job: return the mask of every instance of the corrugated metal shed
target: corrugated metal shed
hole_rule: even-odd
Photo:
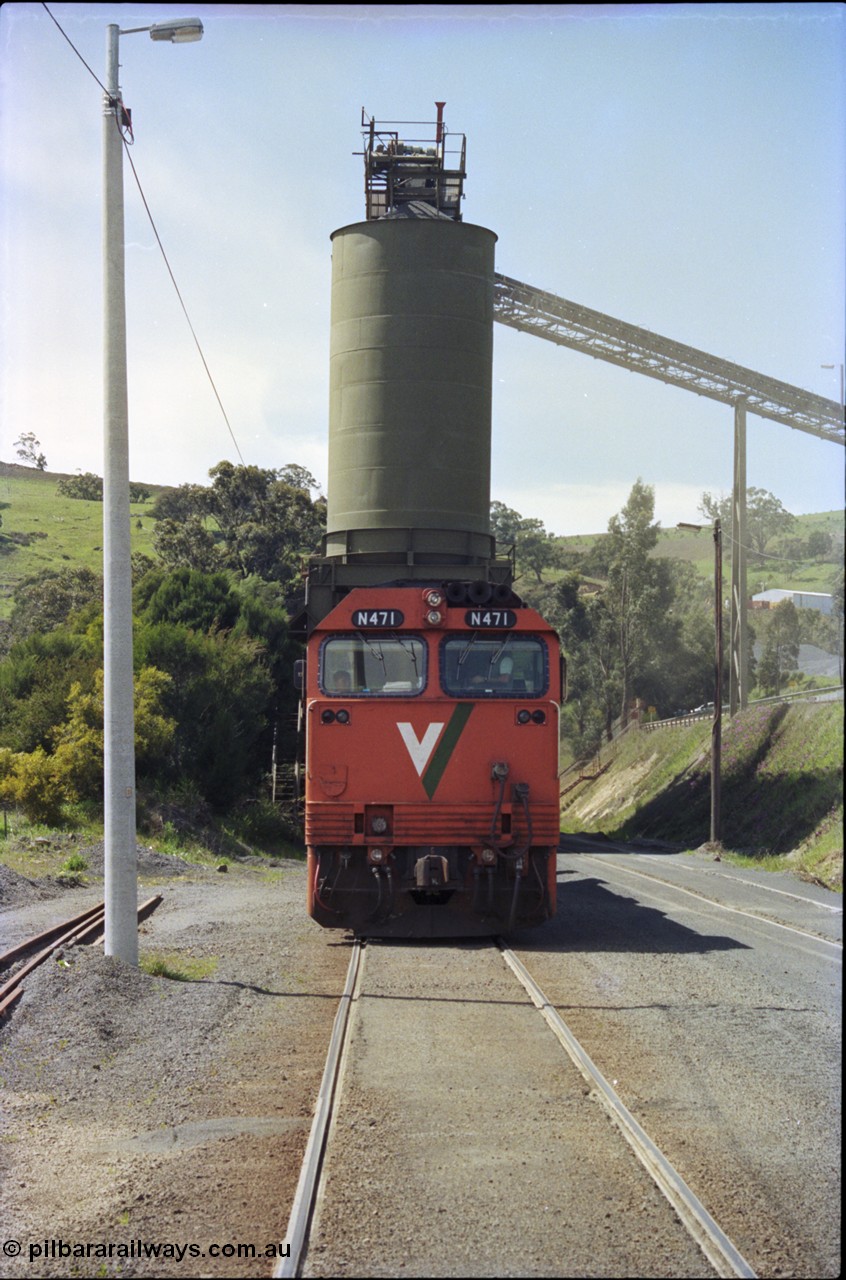
[[[797,608],[810,608],[815,609],[825,614],[831,614],[833,609],[833,599],[832,594],[775,588],[761,592],[752,597],[753,606],[762,607],[772,607],[788,599],[792,601]]]

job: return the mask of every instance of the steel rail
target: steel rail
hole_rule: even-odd
[[[0,955],[0,968],[5,967],[40,944],[45,944],[76,924],[81,924],[91,919],[99,912],[103,911],[103,903],[100,903],[67,920],[55,925],[50,928],[28,938]]]
[[[619,1128],[640,1161],[671,1205],[682,1223],[720,1277],[747,1277],[753,1280],[756,1274],[667,1159],[656,1146],[631,1114],[521,962],[500,938],[496,940],[505,962],[515,975],[582,1075],[594,1089],[603,1107]]]
[[[22,993],[21,983],[26,976],[43,963],[61,946],[71,942],[78,943],[95,938],[104,928],[105,906],[102,902],[94,908],[68,920],[45,933],[49,936],[59,929],[65,929],[0,987],[0,1016],[4,1015]],[[137,916],[139,923],[157,907],[162,900],[162,895],[155,895],[138,906]],[[44,935],[38,935],[20,946],[30,947]]]
[[[336,1014],[314,1115],[286,1232],[284,1239],[289,1248],[288,1257],[280,1259],[273,1273],[273,1277],[297,1277],[304,1260],[308,1241],[308,1234],[313,1214],[339,1074],[343,1050],[345,1046],[351,1006],[357,990],[362,966],[363,942],[355,938],[345,984]]]
[[[56,938],[30,960],[0,988],[0,1015],[5,1014],[8,1008],[22,993],[21,984],[24,978],[43,963],[60,947],[69,942],[77,940],[78,933],[94,925],[103,926],[104,909],[101,903],[96,914],[81,925],[77,923]]]

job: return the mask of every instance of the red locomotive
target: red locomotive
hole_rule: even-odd
[[[374,936],[448,936],[488,934],[540,923],[554,913],[558,837],[558,709],[562,688],[557,636],[537,612],[522,605],[508,588],[452,581],[444,585],[356,588],[323,618],[309,637],[305,696],[306,742],[305,824],[309,874],[308,911],[320,924]]]

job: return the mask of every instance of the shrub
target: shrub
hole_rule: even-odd
[[[63,801],[67,798],[55,760],[38,746],[32,753],[14,755],[12,768],[0,783],[0,796],[21,808],[28,820],[53,825],[61,820]]]
[[[68,498],[95,501],[103,501],[103,480],[94,473],[86,472],[79,475],[65,477],[57,483],[57,493]]]

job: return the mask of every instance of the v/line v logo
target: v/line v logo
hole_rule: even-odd
[[[432,799],[463,730],[473,710],[473,703],[458,703],[448,722],[431,722],[419,740],[411,722],[398,722],[397,726],[413,764],[428,796]]]
[[[444,722],[432,722],[423,735],[422,739],[418,740],[413,726],[407,722],[398,722],[398,728],[418,775],[421,776],[428,762],[440,733],[444,726]]]

